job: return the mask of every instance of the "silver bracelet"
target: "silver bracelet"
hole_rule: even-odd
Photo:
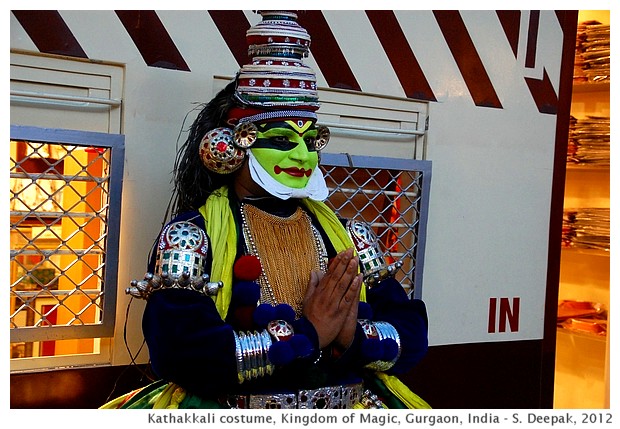
[[[254,331],[254,333],[242,332],[237,333],[233,331],[236,349],[235,353],[238,378],[239,383],[259,378],[273,373],[273,366],[268,357],[268,351],[271,346],[271,338],[267,330],[259,332]]]
[[[380,322],[375,322],[375,326],[379,334],[380,339],[391,338],[397,343],[398,347],[398,351],[397,356],[393,359],[394,364],[400,356],[401,352],[401,344],[400,337],[396,329],[390,323],[379,321]]]
[[[376,371],[385,371],[393,367],[396,362],[399,358],[401,353],[401,343],[399,335],[396,329],[390,324],[386,322],[375,322],[365,319],[358,320],[367,338],[382,340],[385,339],[392,339],[398,344],[398,351],[396,357],[390,361],[379,360],[368,363],[365,367]]]

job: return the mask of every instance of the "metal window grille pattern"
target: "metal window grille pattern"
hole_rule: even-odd
[[[379,240],[387,263],[402,261],[402,267],[397,271],[395,276],[401,283],[410,296],[421,299],[422,289],[422,278],[431,173],[431,162],[422,160],[409,160],[375,157],[352,156],[344,154],[322,154],[321,165],[330,191],[327,203],[341,218],[361,220],[371,225]]]
[[[111,134],[11,126],[10,191],[11,246],[10,253],[10,321],[11,343],[67,339],[108,337],[113,335],[116,303],[120,203],[124,150],[124,136]]]

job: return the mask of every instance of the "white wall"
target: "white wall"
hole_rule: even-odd
[[[423,294],[429,310],[431,345],[542,338],[547,265],[549,214],[556,116],[539,112],[524,80],[526,76],[540,78],[544,66],[557,93],[558,89],[562,35],[553,11],[542,11],[535,70],[524,69],[522,50],[515,59],[494,11],[466,11],[461,13],[503,107],[498,109],[475,106],[431,11],[396,11],[396,15],[438,100],[429,105],[428,159],[433,163]],[[191,73],[147,67],[113,11],[59,11],[89,58],[125,64],[122,131],[126,136],[126,156],[122,213],[118,311],[113,364],[128,363],[122,334],[128,300],[123,291],[132,279],[143,276],[149,247],[160,228],[170,192],[170,182],[177,140],[186,115],[199,103],[211,99],[213,75],[232,76],[239,68],[206,11],[161,11],[157,13],[191,69]],[[387,71],[383,80],[373,66],[387,68],[380,45],[365,33],[369,56],[363,57],[349,51],[360,48],[350,26],[370,28],[362,11],[330,11],[324,12],[364,91],[402,98],[403,92],[392,72]],[[520,298],[519,330],[488,334],[489,298]],[[135,353],[141,343],[140,320],[142,303],[133,303],[129,319],[130,347]],[[17,21],[11,16],[11,48],[37,52],[35,47]],[[522,25],[520,48],[524,48],[527,25]],[[185,123],[186,130],[194,116],[191,112]],[[256,16],[247,11],[248,18],[255,23]],[[318,69],[319,85],[326,86]],[[307,64],[316,64],[311,56]],[[146,349],[140,359],[146,361]]]

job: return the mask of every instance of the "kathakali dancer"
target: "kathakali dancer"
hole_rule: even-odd
[[[161,380],[109,402],[104,408],[429,408],[427,404],[397,378],[418,363],[427,352],[427,317],[424,302],[409,298],[385,262],[373,231],[362,222],[343,222],[325,203],[329,192],[319,165],[320,152],[329,141],[329,130],[317,123],[318,95],[315,72],[302,62],[309,52],[310,38],[294,12],[260,11],[263,20],[246,32],[251,62],[240,69],[234,81],[216,95],[197,116],[175,161],[174,217],[162,230],[145,279],[133,282],[127,293],[147,300],[143,318],[143,331],[149,350],[152,369]],[[371,255],[360,265],[359,254]]]

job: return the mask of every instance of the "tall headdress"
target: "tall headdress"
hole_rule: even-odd
[[[264,109],[294,109],[298,111],[306,112],[310,115],[319,108],[317,85],[315,72],[302,62],[309,54],[311,41],[308,32],[296,22],[297,14],[292,12],[262,11],[263,20],[247,31],[248,54],[252,57],[251,63],[245,65],[239,70],[236,96],[243,105]]]
[[[251,147],[256,139],[256,123],[282,118],[295,119],[317,120],[316,112],[319,107],[318,91],[315,72],[302,62],[309,54],[311,41],[310,34],[297,23],[297,13],[290,11],[259,11],[263,19],[247,31],[248,54],[251,59],[249,63],[242,66],[236,77],[235,99],[239,105],[228,112],[228,122],[232,128],[217,128],[205,134],[200,147],[200,155],[203,162],[209,170],[223,174],[233,172],[241,166],[246,156],[246,150]],[[319,126],[316,142],[316,150],[321,151],[329,142],[329,129]]]

